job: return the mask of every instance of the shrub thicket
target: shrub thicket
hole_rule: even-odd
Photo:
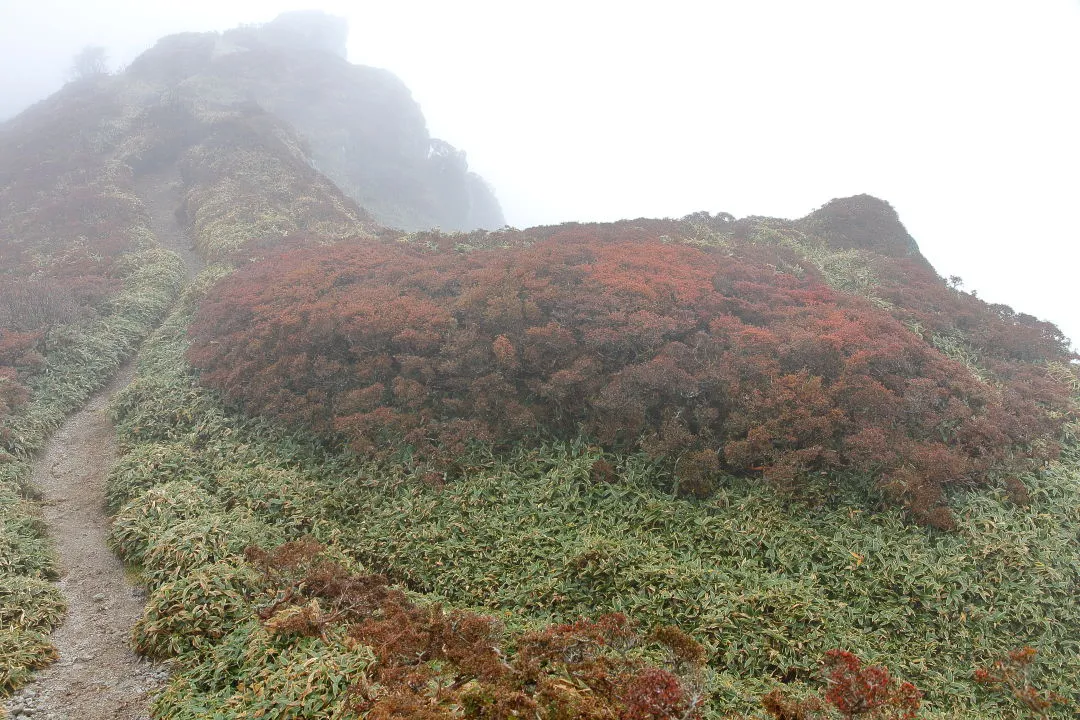
[[[802,491],[813,474],[847,470],[876,478],[878,487],[922,522],[945,528],[954,526],[942,496],[947,486],[1011,482],[1016,498],[1025,494],[1015,475],[1025,460],[1045,460],[1055,453],[1054,439],[1071,406],[1067,386],[1033,363],[1046,359],[1008,349],[1031,341],[1025,325],[1012,325],[1019,338],[979,336],[981,345],[995,348],[1003,386],[987,384],[869,300],[830,289],[814,266],[790,250],[746,242],[697,247],[636,228],[570,228],[538,241],[504,232],[510,246],[466,252],[434,252],[408,244],[366,242],[289,250],[244,267],[209,294],[193,326],[189,358],[209,385],[249,410],[347,439],[355,450],[383,456],[403,452],[444,465],[476,440],[505,447],[537,434],[566,439],[583,431],[608,449],[640,450],[672,464],[680,491],[706,496],[719,471],[763,476],[791,490]],[[1067,357],[1059,341],[1052,358]]]

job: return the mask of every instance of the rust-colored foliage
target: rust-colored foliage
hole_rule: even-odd
[[[250,264],[215,288],[193,325],[190,358],[205,382],[247,409],[342,437],[360,452],[386,455],[405,450],[449,468],[471,441],[508,445],[537,434],[565,438],[585,432],[607,449],[640,450],[671,461],[678,492],[699,497],[710,493],[719,471],[765,476],[778,487],[802,494],[808,473],[849,469],[875,477],[884,493],[924,523],[948,529],[954,522],[943,502],[943,488],[951,484],[973,485],[1010,477],[1024,459],[1050,457],[1061,420],[1071,411],[1066,389],[1034,364],[1036,359],[1067,357],[1059,338],[1024,322],[1010,324],[1025,339],[1018,343],[986,308],[968,307],[984,324],[972,324],[974,336],[993,350],[1005,388],[986,385],[889,314],[864,299],[829,290],[814,269],[786,250],[748,244],[708,250],[658,237],[676,224],[653,227],[614,225],[499,232],[496,248],[456,253],[437,235],[426,245],[379,242],[293,249]],[[929,282],[913,264],[911,283]],[[924,313],[913,299],[909,313]]]
[[[23,383],[27,375],[41,366],[45,360],[37,351],[41,336],[39,332],[21,333],[0,328],[0,443],[6,439],[8,430],[2,426],[3,419],[25,403],[30,393]]]
[[[600,458],[594,462],[590,467],[589,477],[592,482],[596,484],[607,484],[617,482],[619,477],[616,468],[609,462]]]
[[[457,717],[507,719],[526,715],[545,719],[668,720],[697,718],[704,698],[696,682],[706,659],[703,648],[677,628],[660,628],[653,633],[656,642],[669,649],[674,659],[671,671],[651,666],[630,654],[633,649],[649,642],[625,616],[614,614],[550,627],[510,639],[495,619],[475,613],[444,609],[439,605],[417,605],[379,576],[352,576],[343,567],[324,558],[320,544],[307,540],[284,544],[271,552],[250,547],[246,558],[261,570],[275,599],[258,612],[264,624],[272,632],[284,635],[323,635],[332,626],[344,626],[349,637],[373,649],[377,664],[351,687],[354,710],[368,718],[425,718],[432,720]]]
[[[680,629],[674,626],[661,626],[653,631],[651,638],[666,648],[670,656],[670,661],[673,666],[679,669],[686,669],[702,666],[706,660],[705,650],[698,642]]]
[[[855,654],[842,650],[831,650],[826,654],[825,665],[827,689],[823,698],[838,710],[844,718],[864,717],[894,720],[909,720],[915,717],[921,703],[921,692],[910,683],[896,681],[887,669],[881,666],[866,666]]]
[[[1067,698],[1055,692],[1042,690],[1037,686],[1034,676],[1034,662],[1038,652],[1032,647],[1023,647],[1009,652],[1004,658],[997,659],[988,667],[977,668],[974,673],[974,679],[977,683],[1000,691],[1010,696],[1036,717],[1046,717],[1050,709],[1057,705],[1062,705],[1068,702]]]
[[[801,700],[797,700],[787,697],[781,690],[775,690],[762,697],[762,707],[776,720],[819,720],[828,717],[828,707],[823,700],[817,697],[812,697]]]
[[[922,693],[910,683],[897,681],[885,667],[865,665],[860,658],[848,651],[833,649],[825,655],[823,666],[826,687],[824,695],[795,700],[777,689],[762,698],[762,705],[775,720],[825,720],[838,714],[843,718],[864,718],[876,720],[914,720],[921,704]]]

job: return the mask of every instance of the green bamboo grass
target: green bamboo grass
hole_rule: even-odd
[[[493,612],[516,630],[603,611],[623,611],[647,625],[674,621],[707,645],[711,653],[711,718],[737,712],[761,715],[757,698],[779,685],[797,694],[817,687],[817,661],[829,648],[846,648],[914,683],[925,692],[926,719],[1023,717],[972,681],[973,668],[1022,645],[1036,646],[1045,687],[1074,698],[1080,678],[1080,447],[1069,445],[1057,463],[1023,478],[1033,498],[1026,508],[1009,503],[1002,491],[961,494],[951,499],[960,529],[943,534],[910,524],[895,510],[869,510],[871,502],[849,477],[821,478],[833,490],[830,502],[814,507],[792,504],[749,482],[730,478],[708,502],[675,499],[663,471],[640,456],[602,456],[619,468],[619,482],[596,485],[588,472],[600,453],[584,441],[520,449],[509,457],[476,456],[465,459],[464,476],[441,485],[401,466],[369,464],[302,435],[232,412],[197,384],[183,358],[187,323],[199,300],[196,287],[145,346],[137,379],[112,406],[126,455],[109,481],[113,506],[130,502],[117,518],[116,543],[134,564],[146,561],[149,537],[157,538],[157,564],[147,578],[155,588],[140,639],[151,653],[175,655],[179,670],[156,709],[159,718],[238,717],[268,707],[270,689],[298,702],[314,702],[311,717],[340,717],[341,673],[351,661],[321,660],[304,670],[279,659],[310,656],[311,647],[283,646],[268,664],[238,656],[239,648],[266,642],[260,625],[241,619],[243,603],[254,601],[231,578],[245,574],[237,543],[216,543],[214,553],[187,537],[229,525],[237,536],[289,539],[311,534],[366,567],[434,600]],[[140,515],[138,531],[127,530],[141,505],[203,495],[204,514],[177,524],[169,513]],[[162,609],[182,601],[204,620],[162,624]],[[265,678],[262,695],[240,681],[254,673]],[[200,601],[186,577],[209,589]],[[319,658],[338,658],[336,649],[319,647]],[[223,271],[214,269],[198,286],[202,288]]]

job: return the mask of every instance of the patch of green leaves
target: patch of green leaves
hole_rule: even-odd
[[[47,632],[62,622],[66,608],[66,603],[56,586],[52,583],[42,579],[17,575],[0,576],[0,627],[34,631]]]
[[[0,694],[8,694],[25,684],[30,678],[32,671],[45,668],[58,658],[57,649],[39,632],[14,628],[0,627]]]
[[[237,624],[253,615],[253,598],[263,592],[258,574],[249,565],[230,559],[206,566],[158,587],[149,598],[143,617],[133,630],[134,646],[138,652],[161,659],[193,654],[205,649],[231,632]]]
[[[221,511],[221,507],[210,493],[182,480],[175,480],[147,490],[125,505],[114,518],[109,537],[110,543],[125,562],[140,567],[153,540],[165,529],[177,523]],[[152,473],[158,468],[147,468]]]
[[[210,717],[232,720],[261,717],[270,718],[302,717],[317,720],[357,717],[348,711],[348,688],[375,661],[371,650],[342,636],[332,634],[324,637],[291,637],[274,634],[255,619],[242,624],[206,655],[198,665],[174,676],[164,692],[154,703],[152,710],[158,720],[194,720]]]
[[[150,539],[142,558],[140,574],[151,587],[175,580],[205,565],[240,556],[249,545],[274,546],[281,543],[283,539],[249,513],[238,510],[214,513],[208,512],[189,519],[176,521],[159,527],[155,535]]]

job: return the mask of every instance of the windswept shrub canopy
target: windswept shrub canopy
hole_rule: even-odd
[[[252,263],[221,283],[205,302],[192,329],[190,357],[205,382],[248,410],[344,437],[361,453],[390,454],[407,449],[421,458],[446,459],[475,439],[503,446],[537,434],[566,438],[584,432],[607,448],[638,450],[671,460],[683,491],[705,494],[717,471],[758,474],[796,490],[809,473],[848,469],[878,477],[881,489],[925,522],[946,527],[951,521],[942,503],[943,486],[1009,480],[1021,459],[1048,457],[1069,397],[1066,388],[1041,370],[1036,383],[1002,386],[983,381],[903,324],[912,319],[859,297],[831,290],[815,266],[786,248],[750,243],[687,244],[642,228],[577,226],[538,239],[504,232],[507,246],[466,252],[433,251],[404,243],[366,243],[292,249]],[[1000,356],[999,362],[1017,365],[1027,360]]]

